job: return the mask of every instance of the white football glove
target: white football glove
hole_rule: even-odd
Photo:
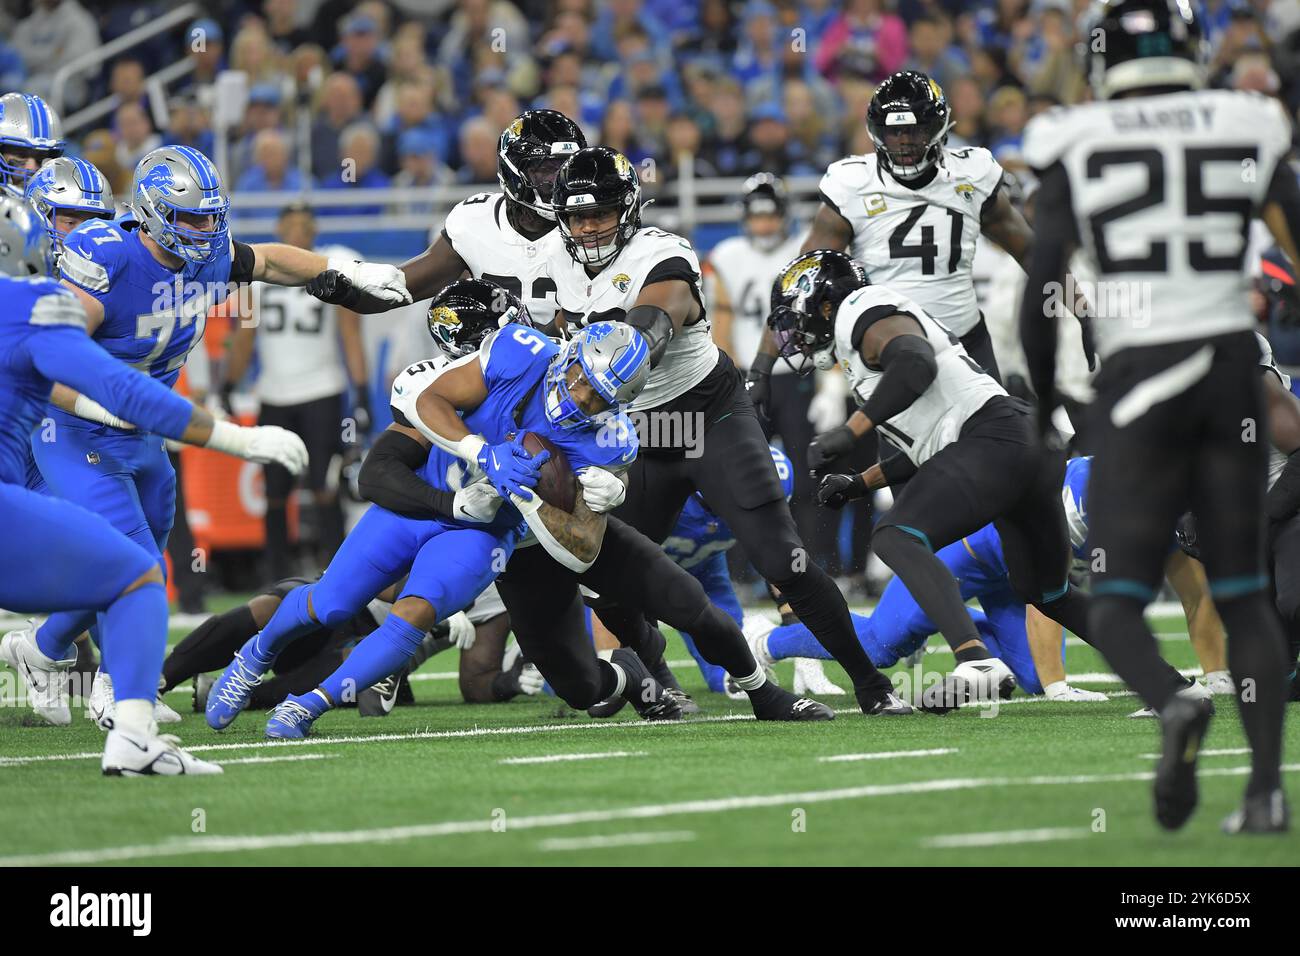
[[[401,269],[393,265],[338,258],[330,258],[327,263],[327,269],[335,270],[341,273],[358,289],[382,300],[397,305],[412,303],[412,297],[407,288],[405,276]]]
[[[846,422],[845,392],[842,387],[829,383],[819,386],[810,403],[807,414],[807,420],[812,423],[816,434],[822,434]]]
[[[578,479],[581,484],[584,500],[591,512],[599,514],[611,511],[623,503],[626,497],[626,486],[620,477],[602,468],[590,466],[578,473]]]
[[[523,694],[532,696],[542,692],[545,680],[536,666],[527,662],[521,669],[518,679],[518,686]]]
[[[128,430],[134,430],[135,426],[113,414],[100,404],[86,395],[79,393],[74,403],[74,414],[80,418],[105,424],[117,428]]]
[[[459,650],[465,651],[471,648],[475,642],[477,630],[464,611],[460,611],[448,618],[447,623],[449,627],[449,638]]]
[[[461,488],[454,495],[453,517],[459,520],[477,523],[489,523],[494,520],[503,500],[488,481],[478,481]]]
[[[228,421],[214,422],[211,435],[205,447],[261,464],[279,464],[295,476],[305,471],[308,461],[308,452],[301,438],[296,434],[278,426],[264,426],[244,427]]]
[[[1101,692],[1091,691],[1069,685],[1066,681],[1056,681],[1044,688],[1044,693],[1047,698],[1054,701],[1071,702],[1099,702],[1108,700],[1107,695]]]

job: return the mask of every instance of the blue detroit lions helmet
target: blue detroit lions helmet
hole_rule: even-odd
[[[595,323],[582,329],[566,343],[552,360],[546,375],[546,415],[551,424],[560,428],[575,428],[583,425],[596,424],[621,411],[640,394],[650,374],[649,348],[643,336],[626,323],[608,321]],[[586,414],[570,394],[567,374],[574,365],[578,365],[586,379],[607,404],[606,410],[594,416]]]
[[[205,262],[224,249],[229,240],[228,213],[230,203],[216,168],[202,152],[188,146],[163,146],[148,153],[136,166],[129,205],[144,232],[162,247],[184,260],[194,263]],[[213,231],[198,230],[178,222],[177,213],[216,216]]]
[[[15,150],[27,151],[35,154],[38,166],[48,160],[62,155],[67,145],[63,139],[60,119],[38,95],[9,93],[0,97],[0,183],[21,194],[33,173],[24,167],[9,162],[3,154]]]
[[[65,234],[58,231],[54,216],[59,212],[79,212],[95,218],[111,219],[115,214],[114,198],[111,186],[101,172],[92,164],[84,160],[70,157],[60,157],[49,161],[32,177],[27,186],[26,198],[43,218],[56,251],[61,248]]]

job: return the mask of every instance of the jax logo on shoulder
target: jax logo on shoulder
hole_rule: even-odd
[[[152,894],[147,892],[98,893],[90,892],[82,893],[78,885],[73,885],[68,893],[56,893],[51,898],[50,925],[54,927],[129,927],[135,937],[148,936],[151,932]]]

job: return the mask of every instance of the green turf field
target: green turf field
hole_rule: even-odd
[[[648,725],[621,717],[602,723],[564,709],[554,698],[523,698],[509,704],[469,706],[460,703],[454,678],[455,652],[431,660],[413,685],[418,703],[382,719],[360,719],[354,710],[329,713],[306,744],[272,744],[262,740],[263,715],[246,713],[224,734],[211,733],[182,691],[170,700],[186,717],[178,732],[186,745],[226,765],[224,776],[189,779],[108,779],[98,773],[102,734],[76,710],[73,727],[40,726],[25,708],[0,707],[0,865],[35,864],[782,864],[1293,865],[1300,838],[1225,838],[1217,829],[1244,787],[1245,743],[1234,708],[1222,699],[1202,763],[1202,806],[1183,833],[1161,833],[1151,818],[1148,782],[1158,738],[1154,721],[1125,719],[1138,705],[1130,695],[1102,704],[1061,704],[1017,698],[987,718],[976,708],[948,715],[866,721],[845,696],[826,700],[843,712],[829,725],[756,725],[745,706],[703,691],[698,670],[682,665],[674,668],[705,711],[684,724]],[[1109,670],[1089,648],[1071,646],[1066,660],[1071,674]],[[1181,668],[1197,666],[1186,638],[1162,641],[1165,655]],[[1291,720],[1287,751],[1300,769],[1300,732]],[[946,654],[929,654],[926,667],[951,667]],[[675,638],[668,657],[679,662],[687,656]],[[1183,622],[1165,619],[1159,626],[1177,633]],[[826,673],[848,686],[837,666]],[[788,687],[790,664],[777,671]],[[1117,684],[1087,685],[1119,693]]]

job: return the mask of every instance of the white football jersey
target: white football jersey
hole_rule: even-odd
[[[302,404],[342,393],[348,388],[348,377],[338,327],[338,307],[318,300],[300,287],[287,287],[255,281],[252,290],[257,326],[256,341],[261,370],[255,386],[260,402],[280,406]],[[321,255],[351,259],[361,258],[353,251],[339,245],[316,250]]]
[[[867,365],[851,341],[854,328],[862,314],[883,307],[890,309],[890,314],[909,314],[917,319],[934,351],[937,367],[935,379],[915,402],[901,413],[875,424],[881,435],[919,466],[956,439],[965,421],[995,396],[1008,394],[970,358],[956,336],[931,318],[916,302],[887,288],[872,285],[860,289],[844,299],[836,314],[834,330],[836,356],[845,372],[859,407],[869,399],[884,373]]]
[[[546,238],[548,259],[556,285],[557,305],[570,325],[581,326],[604,320],[622,321],[637,300],[646,281],[664,276],[688,280],[702,310],[699,320],[684,327],[672,338],[661,361],[650,373],[647,385],[627,411],[650,410],[689,391],[706,377],[719,361],[719,351],[712,339],[702,291],[699,262],[691,245],[683,237],[655,228],[640,228],[610,264],[591,277],[585,267],[572,259],[557,229]]]
[[[710,280],[720,283],[725,289],[733,311],[731,331],[732,351],[731,358],[740,369],[748,369],[756,355],[769,312],[772,285],[784,266],[799,254],[804,236],[795,234],[769,252],[761,251],[744,235],[724,239],[710,253],[706,264],[711,270]],[[791,373],[794,369],[785,361],[778,361],[772,370],[774,374]]]
[[[518,296],[527,307],[535,324],[543,327],[553,320],[555,312],[555,284],[550,274],[543,246],[553,233],[532,241],[517,233],[507,219],[504,193],[485,193],[471,196],[456,205],[447,215],[442,230],[450,245],[466,264],[472,276],[493,282]]]
[[[944,149],[942,161],[933,180],[919,189],[908,188],[878,166],[876,154],[849,157],[831,164],[819,185],[823,200],[834,206],[854,229],[849,253],[863,264],[872,282],[892,288],[923,306],[935,321],[962,337],[979,323],[979,314],[972,272],[983,207],[1000,183],[1004,172],[986,148],[970,147],[962,149]]]
[[[1259,362],[1260,366],[1275,374],[1284,387],[1289,391],[1291,387],[1291,378],[1280,369],[1276,362],[1269,342],[1265,336],[1256,331],[1256,335],[1260,348],[1261,354]],[[1269,448],[1268,487],[1271,489],[1285,467],[1289,457],[1270,442]]]
[[[1061,162],[1069,180],[1072,208],[1085,258],[1098,281],[1094,289],[1083,288],[1093,307],[1098,355],[1104,357],[1122,348],[1196,339],[1253,328],[1254,320],[1247,303],[1248,275],[1244,267],[1249,226],[1265,197],[1270,179],[1290,148],[1291,126],[1280,103],[1258,94],[1223,90],[1207,90],[1104,101],[1050,110],[1034,118],[1024,132],[1023,153],[1030,166],[1041,171]]]

